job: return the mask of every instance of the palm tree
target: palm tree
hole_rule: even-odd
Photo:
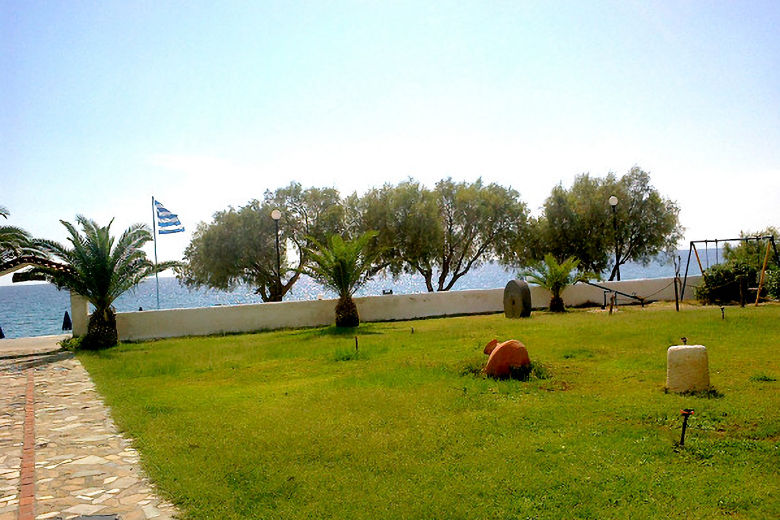
[[[579,264],[579,260],[573,257],[569,257],[560,264],[551,253],[545,255],[544,260],[533,265],[531,270],[524,273],[530,281],[550,291],[552,296],[550,301],[549,310],[553,312],[561,312],[565,311],[564,303],[561,294],[566,287],[581,280],[591,277],[590,273],[571,273],[577,269]]]
[[[351,241],[344,241],[338,234],[330,237],[328,248],[311,239],[317,249],[309,249],[308,253],[312,262],[307,269],[306,273],[325,286],[337,292],[339,299],[335,309],[336,321],[336,327],[357,327],[360,322],[358,311],[352,297],[353,293],[368,279],[376,254],[367,253],[368,244],[378,233],[370,231]]]
[[[0,226],[0,265],[19,257],[28,255],[33,256],[39,256],[43,255],[42,251],[37,247],[39,242],[32,238],[28,232],[21,228],[14,226]],[[4,206],[0,206],[0,216],[7,219],[10,213]]]
[[[71,222],[61,221],[69,233],[68,240],[72,248],[52,241],[41,241],[42,248],[68,266],[68,270],[58,270],[45,266],[34,267],[30,273],[34,276],[39,275],[61,288],[66,288],[85,297],[96,308],[89,319],[87,334],[81,344],[83,348],[106,348],[117,344],[116,316],[111,304],[121,294],[140,283],[143,279],[157,272],[176,266],[178,262],[166,262],[156,265],[149,261],[141,247],[152,239],[151,231],[143,224],[135,224],[126,229],[117,242],[109,233],[113,218],[106,227],[99,226],[96,222],[79,215],[76,219],[83,231],[82,235]]]

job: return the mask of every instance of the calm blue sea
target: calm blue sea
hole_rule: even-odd
[[[59,291],[49,283],[24,285],[0,286],[0,326],[7,338],[60,334],[64,313],[71,310],[68,291]],[[175,278],[160,278],[160,309],[201,307],[250,303],[260,303],[262,299],[249,288],[241,287],[232,292],[209,290],[191,290],[179,284]],[[507,270],[496,264],[486,264],[470,272],[456,283],[454,290],[503,288],[509,280],[516,277],[516,271]],[[390,277],[376,277],[358,291],[357,296],[380,295],[385,289],[392,289],[395,294],[406,294],[426,291],[420,276],[404,275],[395,281]],[[155,283],[153,278],[143,282],[137,288],[122,295],[114,304],[118,311],[150,310],[156,308]],[[658,259],[647,266],[628,264],[621,267],[621,279],[653,278],[674,276],[674,270],[671,260]],[[330,298],[336,296],[307,277],[302,277],[286,296],[285,300],[311,300],[319,297]],[[700,275],[696,261],[692,258],[689,275]],[[716,262],[715,249],[709,251],[709,264],[705,263],[705,267]],[[678,252],[684,264],[687,254],[686,250]],[[702,262],[708,261],[702,256]]]

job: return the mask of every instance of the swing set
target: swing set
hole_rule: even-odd
[[[684,278],[682,285],[680,300],[684,297],[692,252],[694,254],[701,273],[705,272],[696,244],[704,243],[705,251],[705,260],[708,269],[710,267],[709,262],[708,245],[713,242],[715,246],[715,264],[719,263],[718,256],[718,243],[743,242],[747,243],[752,241],[759,242],[767,239],[767,243],[757,291],[755,305],[758,305],[760,292],[764,282],[770,251],[770,247],[774,252],[774,259],[780,267],[780,259],[773,234],[764,236],[745,237],[729,239],[714,239],[696,240],[690,241]]]

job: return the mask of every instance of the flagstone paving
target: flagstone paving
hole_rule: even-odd
[[[0,349],[0,481],[0,520],[22,520],[24,498],[20,496],[24,475],[22,469],[26,392],[29,370],[34,375],[34,471],[34,488],[33,517],[37,520],[74,518],[80,515],[117,515],[123,520],[172,519],[177,513],[173,506],[160,498],[142,472],[138,455],[130,440],[119,433],[87,373],[80,363],[70,353],[37,354],[24,357],[3,357]]]

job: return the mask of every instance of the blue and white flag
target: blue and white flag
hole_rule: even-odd
[[[159,235],[181,232],[185,231],[185,229],[181,223],[177,215],[172,213],[163,206],[159,201],[155,201],[155,205],[157,217],[157,223],[159,228]]]

